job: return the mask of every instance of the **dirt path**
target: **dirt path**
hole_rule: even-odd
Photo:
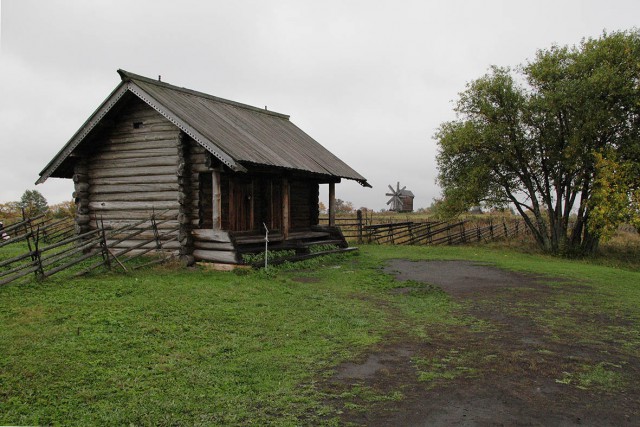
[[[626,351],[620,347],[622,336],[614,336],[617,331],[624,331],[624,320],[596,314],[589,315],[569,309],[544,315],[566,321],[571,334],[559,337],[558,330],[539,316],[557,295],[577,295],[590,289],[584,285],[548,286],[538,278],[463,261],[444,261],[416,262],[395,259],[387,264],[385,271],[400,280],[412,280],[406,288],[399,287],[395,292],[412,292],[416,281],[438,286],[463,306],[458,314],[470,316],[483,322],[480,328],[454,325],[429,333],[428,339],[420,340],[399,329],[395,336],[358,362],[345,364],[326,385],[333,395],[341,395],[346,402],[342,422],[372,426],[580,425],[599,426],[640,425],[640,362],[633,351]],[[582,335],[579,325],[596,332]],[[369,390],[377,397],[368,397],[361,390]],[[613,335],[599,331],[613,331]]]

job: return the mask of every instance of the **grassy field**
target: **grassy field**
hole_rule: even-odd
[[[317,385],[332,375],[339,363],[357,358],[401,328],[419,339],[427,339],[432,330],[453,325],[474,325],[477,320],[461,314],[459,305],[438,289],[406,293],[389,292],[401,285],[380,269],[386,259],[463,259],[490,263],[505,269],[542,274],[564,279],[553,286],[588,286],[589,292],[554,297],[546,312],[533,313],[560,337],[568,336],[600,341],[608,331],[566,320],[561,314],[568,309],[625,318],[627,328],[619,333],[624,350],[637,357],[640,353],[640,273],[633,270],[488,247],[409,247],[365,246],[356,254],[330,257],[268,271],[211,272],[196,268],[187,270],[163,268],[128,275],[112,274],[72,280],[55,278],[46,282],[0,287],[0,425],[88,424],[115,425],[261,425],[336,424],[344,405],[340,396],[330,396]],[[365,402],[402,400],[401,391],[383,395],[367,390],[355,390]],[[615,383],[624,387],[624,378]]]

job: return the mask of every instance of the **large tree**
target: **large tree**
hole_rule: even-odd
[[[19,205],[24,211],[26,217],[33,217],[44,213],[48,210],[48,206],[46,198],[37,190],[25,190],[21,198]]]
[[[605,236],[621,222],[638,220],[640,173],[640,35],[637,30],[604,34],[596,39],[586,39],[576,46],[556,46],[538,51],[534,59],[515,69],[493,67],[488,74],[468,84],[456,104],[457,120],[442,124],[437,132],[439,177],[447,210],[452,214],[480,203],[495,206],[513,205],[522,216],[539,245],[547,251],[557,253],[573,252],[590,253],[595,250],[601,237]]]

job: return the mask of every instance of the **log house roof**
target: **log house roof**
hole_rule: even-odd
[[[182,130],[232,170],[245,173],[252,164],[307,172],[320,175],[354,180],[365,186],[370,186],[366,179],[326,149],[289,120],[289,116],[224,99],[144,77],[122,70],[117,70],[123,80],[42,171],[37,183],[42,183],[49,177],[69,177],[68,164],[76,149],[101,123],[104,117],[126,96],[135,95]]]

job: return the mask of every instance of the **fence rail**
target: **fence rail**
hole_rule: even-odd
[[[114,265],[128,272],[127,263],[132,270],[153,264],[165,262],[175,256],[164,251],[164,244],[178,239],[178,227],[160,232],[157,227],[176,218],[163,218],[159,220],[153,215],[148,219],[141,220],[131,224],[107,230],[102,221],[97,221],[98,228],[82,234],[66,238],[68,226],[59,221],[57,228],[44,226],[33,219],[22,222],[9,230],[21,230],[23,226],[28,231],[11,238],[14,242],[26,240],[29,251],[0,262],[0,286],[33,274],[39,279],[43,279],[96,258],[95,262],[75,274],[80,276],[103,266],[111,269]],[[148,231],[153,231],[153,237],[127,248],[118,247],[118,244]],[[160,256],[151,261],[141,264],[131,265],[133,261],[154,251]],[[37,223],[35,230],[31,227]]]
[[[410,220],[402,221],[391,218],[368,216],[360,214],[352,217],[342,218],[336,218],[336,226],[340,228],[346,239],[359,244],[364,243],[404,245],[433,245],[446,244],[451,245],[475,242],[485,242],[517,236],[527,232],[523,221],[516,219],[483,219],[471,221],[465,220],[452,222],[423,220],[414,221]],[[328,223],[328,218],[320,218],[321,222]]]
[[[56,218],[48,218],[42,215],[31,218],[26,218],[18,222],[4,227],[0,232],[9,236],[7,240],[0,241],[0,248],[34,238],[37,233],[39,237],[39,240],[45,243],[54,243],[72,236],[75,234],[75,226],[74,221],[70,218],[54,219]]]

